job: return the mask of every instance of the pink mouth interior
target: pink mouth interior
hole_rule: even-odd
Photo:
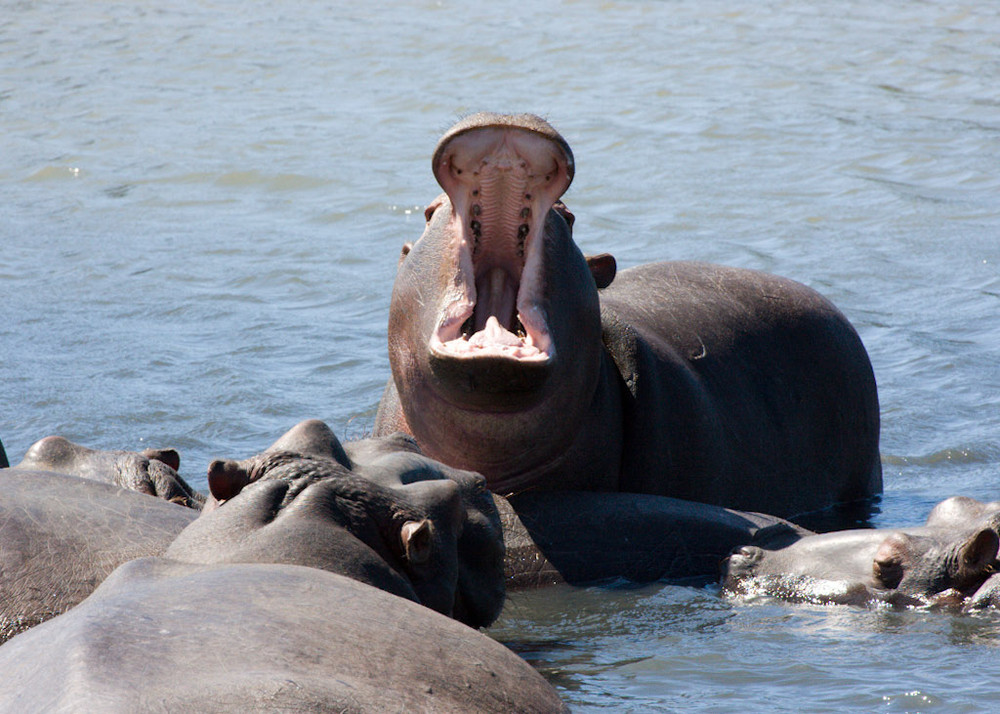
[[[453,206],[453,231],[461,238],[458,248],[458,293],[449,305],[431,346],[454,356],[504,356],[521,360],[544,361],[551,357],[551,340],[542,307],[541,269],[543,241],[539,240],[548,211],[568,185],[566,156],[555,142],[534,132],[514,127],[483,127],[459,134],[446,145],[435,171]]]

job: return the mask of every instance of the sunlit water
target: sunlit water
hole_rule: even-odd
[[[876,525],[916,524],[936,501],[953,494],[1000,499],[1000,7],[994,3],[903,2],[653,2],[423,3],[57,2],[0,2],[0,436],[15,463],[34,440],[53,432],[96,448],[178,447],[184,475],[200,488],[210,459],[254,454],[303,417],[322,417],[345,439],[367,432],[388,373],[384,326],[399,246],[422,231],[422,206],[437,194],[429,156],[440,133],[462,114],[481,109],[542,112],[566,135],[576,154],[577,176],[565,199],[577,216],[576,238],[586,252],[613,251],[622,266],[673,257],[765,269],[809,283],[835,301],[856,325],[871,354],[880,389],[886,491]],[[658,586],[554,590],[514,596],[494,634],[540,669],[577,711],[982,711],[994,709],[1000,681],[1000,618],[728,602],[711,587]]]

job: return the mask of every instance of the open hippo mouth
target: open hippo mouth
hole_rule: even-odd
[[[546,365],[555,354],[543,304],[544,233],[547,214],[571,182],[574,169],[572,153],[564,140],[544,121],[531,115],[509,116],[477,114],[456,125],[440,142],[433,158],[433,172],[450,199],[452,210],[448,230],[456,273],[449,288],[436,329],[429,340],[432,359],[451,363],[447,370],[462,372],[468,380],[469,370],[453,362],[475,362],[492,376],[467,385],[470,391],[494,388],[499,391],[529,388],[523,382],[525,367]]]

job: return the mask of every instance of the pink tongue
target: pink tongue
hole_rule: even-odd
[[[494,345],[521,346],[522,340],[512,333],[501,326],[496,316],[491,315],[487,320],[483,329],[472,336],[469,340],[470,346],[476,346],[483,347]]]

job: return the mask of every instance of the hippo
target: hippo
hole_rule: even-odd
[[[566,712],[554,689],[521,658],[473,628],[491,623],[502,605],[502,542],[497,528],[493,545],[463,570],[462,525],[472,499],[462,491],[485,490],[482,476],[459,481],[384,473],[363,479],[332,457],[273,449],[244,462],[219,462],[211,479],[214,503],[178,536],[162,557],[139,559],[123,565],[77,608],[9,641],[0,651],[0,709],[10,711],[76,711],[99,702],[102,711],[168,710],[217,712],[310,711]],[[478,514],[495,521],[496,512]],[[478,580],[462,576],[475,570]]]
[[[177,473],[180,461],[177,451],[173,449],[147,449],[142,452],[94,450],[72,442],[60,436],[48,436],[32,444],[17,468],[39,470],[72,475],[118,486],[154,496],[191,508],[200,509],[205,497],[193,489]]]
[[[932,523],[924,526],[900,529],[855,529],[810,535],[774,542],[766,529],[759,532],[754,543],[740,547],[724,561],[722,581],[726,592],[740,596],[766,596],[798,601],[838,604],[869,605],[884,604],[897,607],[936,605],[964,607],[977,594],[984,603],[990,597],[987,589],[978,594],[997,567],[997,554],[1000,542],[995,525],[984,522],[966,522],[960,527],[943,528]]]
[[[485,476],[492,491],[506,495],[532,490],[624,492],[659,495],[786,517],[874,496],[881,491],[878,396],[871,363],[856,330],[834,304],[801,283],[756,271],[695,262],[661,262],[618,271],[613,256],[584,256],[572,239],[573,215],[560,200],[576,171],[570,145],[539,116],[479,113],[458,122],[438,143],[431,166],[444,192],[428,206],[423,236],[403,248],[391,299],[387,340],[392,374],[376,414],[375,437],[401,431],[413,436],[426,456]]]
[[[23,712],[89,711],[116,712],[156,711],[239,712],[307,711],[352,712],[401,711],[444,712],[566,712],[554,689],[526,662],[487,635],[416,603],[330,571],[297,565],[266,563],[191,564],[162,558],[144,558],[123,565],[77,608],[12,639],[0,649],[0,710]]]
[[[272,448],[243,461],[217,460],[210,463],[208,479],[213,498],[198,519],[181,532],[165,552],[165,557],[196,563],[248,562],[293,564],[329,570],[414,601],[478,628],[488,625],[499,615],[504,599],[504,561],[503,538],[497,510],[481,475],[450,469],[445,472],[421,455],[387,448],[354,468],[326,456]],[[280,446],[295,440],[296,432],[323,430],[321,421],[301,424],[276,442]],[[338,443],[329,429],[328,445]]]
[[[665,497],[622,493],[570,492],[529,492],[506,498],[494,493],[491,498],[500,515],[505,551],[506,590],[532,589],[563,582],[585,584],[614,579],[648,582],[664,579],[717,578],[719,561],[736,546],[749,542],[760,529],[784,528],[801,535],[809,532],[771,515],[742,512]],[[341,444],[330,428],[319,419],[300,422],[269,447],[268,451],[285,449],[334,460],[360,474],[379,481],[420,478],[448,478],[459,483],[470,478],[469,474],[423,457],[413,437],[399,433]],[[496,527],[484,521],[482,515],[492,507],[484,502],[468,504],[461,544],[467,554],[459,562],[474,562],[488,552]],[[209,466],[210,485],[225,472],[251,474],[255,470],[251,462],[216,462]],[[466,499],[488,497],[487,491],[466,491]],[[205,510],[214,509],[214,497],[210,495]],[[236,476],[236,482],[243,483],[250,476]]]
[[[198,511],[109,484],[69,475],[5,467],[0,472],[0,643],[20,632],[66,611],[84,599],[118,566],[134,558],[161,554],[175,537],[198,516]]]

